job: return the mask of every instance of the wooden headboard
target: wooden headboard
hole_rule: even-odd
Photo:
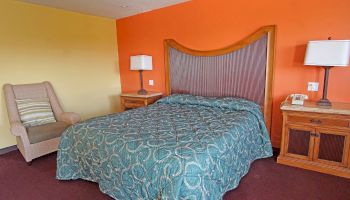
[[[271,126],[273,77],[275,52],[275,35],[276,25],[271,25],[262,27],[255,32],[240,41],[226,47],[220,49],[203,51],[191,49],[184,46],[171,39],[164,40],[165,48],[166,82],[167,94],[181,93],[205,96],[216,96],[220,97],[229,96],[236,96],[254,101],[260,105],[264,114],[266,126],[270,133]]]

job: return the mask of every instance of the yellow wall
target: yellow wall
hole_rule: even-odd
[[[39,82],[47,80],[51,82],[59,98],[64,110],[78,112],[83,119],[112,112],[119,111],[120,78],[119,73],[115,21],[110,19],[71,12],[9,0],[0,0],[0,85],[7,83],[18,84]],[[4,101],[3,92],[1,92],[0,105],[0,149],[15,144],[15,137],[10,134],[6,109]]]

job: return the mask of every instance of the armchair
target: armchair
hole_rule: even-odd
[[[61,107],[52,87],[51,83],[47,82],[32,84],[15,85],[7,84],[3,86],[10,125],[10,130],[13,135],[16,136],[17,146],[19,150],[28,164],[34,159],[52,152],[57,151],[60,137],[64,130],[69,126],[80,121],[80,117],[78,114],[71,112],[64,112]],[[48,98],[51,105],[54,116],[57,122],[36,126],[26,127],[22,124],[15,99],[26,99],[28,98]]]

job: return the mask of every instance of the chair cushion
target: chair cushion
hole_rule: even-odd
[[[56,122],[50,103],[49,99],[47,98],[42,98],[38,99],[16,99],[17,106],[19,114],[20,114],[20,118],[24,126],[27,127],[36,126],[51,123]]]
[[[33,144],[51,139],[55,138],[60,137],[63,132],[63,131],[70,125],[64,122],[53,122],[55,123],[50,123],[48,124],[30,127],[27,128],[27,130],[29,141],[32,145]]]

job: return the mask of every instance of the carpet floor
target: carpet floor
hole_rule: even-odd
[[[237,199],[242,200],[314,200],[350,200],[350,180],[338,177],[281,165],[277,164],[273,158],[269,158],[256,161],[253,163],[249,172],[241,181],[239,187],[226,193],[223,200]],[[56,165],[56,154],[51,154],[34,160],[31,166],[27,166],[23,159],[18,151],[14,151],[0,156],[0,200],[48,200],[60,200],[71,199],[78,200],[82,199],[87,200],[108,200],[112,198],[100,192],[97,184],[90,182],[81,180],[71,181],[59,181],[55,179]]]

